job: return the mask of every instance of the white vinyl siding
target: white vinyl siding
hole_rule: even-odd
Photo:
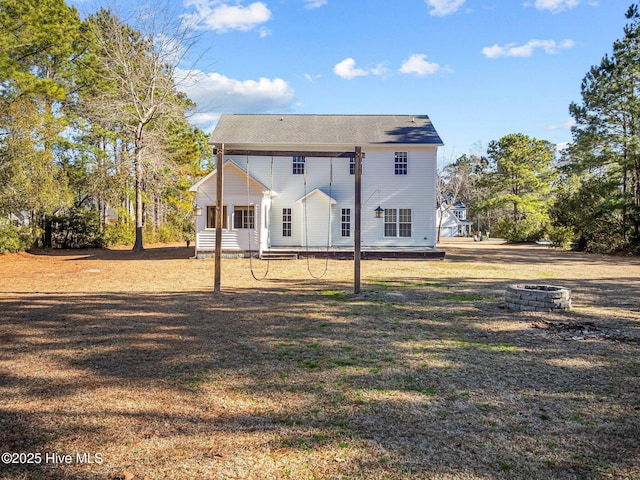
[[[321,247],[325,248],[331,245],[331,235],[333,210],[330,205],[328,197],[315,191],[313,194],[307,196],[305,200],[301,202],[303,208],[301,220],[302,236],[303,237],[302,246]]]
[[[361,233],[362,247],[435,247],[436,227],[436,147],[384,146],[363,146],[367,168],[363,169]],[[352,249],[354,236],[354,176],[350,174],[350,158],[306,157],[304,163],[307,185],[305,190],[303,175],[292,173],[292,156],[286,157],[274,157],[273,193],[270,210],[271,220],[255,218],[255,225],[270,225],[269,241],[272,247],[304,247],[308,244],[315,247],[326,247],[330,217],[331,225],[330,245]],[[247,205],[247,182],[245,173],[234,167],[225,169],[224,188],[224,202],[229,211],[228,218],[229,226],[233,225],[231,214],[235,205]],[[251,183],[251,203],[261,204],[264,195],[268,196],[271,185],[271,158],[250,156],[251,174],[266,187]],[[402,208],[410,210],[410,236],[400,236],[399,217],[396,220],[396,236],[385,236],[384,218],[375,218],[374,210],[379,205],[384,209],[395,209],[398,217]],[[198,191],[197,203],[202,206],[215,204],[215,175],[208,181]],[[407,175],[395,175],[390,168],[396,151],[406,151],[409,163]],[[326,196],[317,193],[310,196],[307,205],[306,233],[305,235],[304,203],[299,200],[318,187],[328,196],[331,182],[331,195],[337,203],[330,211]],[[223,242],[235,235],[235,245],[241,248],[247,244],[247,229],[234,230],[226,230]],[[342,208],[350,209],[351,230],[349,237],[342,237]],[[291,209],[291,236],[284,235],[283,210]],[[224,158],[244,168],[246,157],[229,157]],[[206,229],[206,215],[197,216],[198,232]],[[299,145],[295,150],[318,150],[317,146]],[[251,240],[254,250],[259,243],[258,233],[261,229],[255,229],[256,237]],[[349,151],[352,147],[331,147],[333,151]],[[246,145],[247,150],[265,148],[257,145]],[[403,228],[403,234],[409,233],[409,221]],[[256,209],[256,215],[263,215],[264,208]],[[290,150],[295,149],[287,146],[279,148]],[[331,164],[333,168],[333,178],[331,178]]]
[[[222,235],[222,246],[225,251],[240,251],[252,249],[256,250],[261,243],[261,229],[257,228],[251,229],[235,229],[233,214],[235,206],[247,205],[247,181],[245,172],[234,166],[227,164],[224,171],[224,208],[223,213],[224,219]],[[203,209],[203,214],[196,217],[196,247],[198,251],[207,251],[212,252],[215,247],[215,228],[207,228],[207,223],[215,208],[216,192],[216,176],[212,175],[208,181],[202,184],[197,193],[196,204],[211,207],[209,214]],[[264,189],[252,180],[249,186],[249,202],[256,204],[254,223],[256,227],[263,224],[264,220],[260,218],[263,214],[262,204],[265,204]],[[238,165],[245,163],[243,158],[243,162],[237,161]]]

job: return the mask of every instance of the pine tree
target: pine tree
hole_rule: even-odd
[[[490,169],[486,177],[486,183],[491,193],[490,197],[484,202],[483,209],[503,212],[495,233],[513,241],[527,241],[539,239],[543,234],[548,223],[548,205],[549,195],[555,174],[553,163],[553,154],[554,146],[548,142],[520,134],[509,134],[499,140],[490,142],[487,153],[490,164]]]
[[[568,189],[556,209],[559,224],[562,216],[560,210],[574,207],[590,212],[585,221],[572,225],[582,248],[597,250],[629,250],[640,252],[640,14],[638,6],[634,4],[628,10],[626,16],[629,22],[624,29],[624,37],[614,42],[612,54],[604,56],[599,65],[593,66],[583,79],[581,86],[582,104],[571,103],[570,111],[576,122],[573,132],[574,140],[570,153],[570,159],[564,167],[566,177],[577,176],[578,180],[566,183],[575,185],[573,189]],[[575,204],[577,198],[592,202],[588,206]],[[590,194],[586,189],[593,190]]]
[[[81,21],[76,10],[67,6],[63,0],[4,0],[0,5],[0,133],[0,207],[6,214],[29,210],[31,214],[34,226],[66,201],[65,177],[56,156],[56,150],[65,140],[62,134],[69,123],[69,105],[72,101],[78,64],[74,60],[82,55],[84,48]]]

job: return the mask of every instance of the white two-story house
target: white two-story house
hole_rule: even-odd
[[[212,135],[211,145],[224,145],[224,151],[251,151],[253,155],[225,155],[223,166],[223,213],[222,250],[226,252],[250,252],[262,254],[271,249],[352,251],[354,246],[355,159],[351,157],[272,156],[255,152],[352,152],[360,146],[364,155],[361,182],[361,248],[363,252],[378,250],[425,251],[436,247],[436,169],[437,147],[444,145],[427,115],[222,115]],[[196,203],[196,256],[204,256],[215,248],[216,174],[216,169],[191,187]]]
[[[440,228],[440,237],[463,237],[470,236],[473,223],[467,219],[467,207],[460,199],[452,203],[448,202],[443,202],[437,212],[437,217]]]

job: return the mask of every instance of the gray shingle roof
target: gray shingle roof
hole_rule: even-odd
[[[257,144],[272,145],[326,145],[359,146],[381,144],[417,144],[442,145],[443,143],[427,115],[277,115],[223,114],[220,119],[211,137],[211,144],[222,143],[229,145]]]

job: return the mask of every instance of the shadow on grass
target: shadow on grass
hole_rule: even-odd
[[[505,263],[529,265],[539,261],[558,263],[570,265],[574,263],[579,264],[586,261],[596,264],[617,265],[625,266],[630,265],[640,265],[640,257],[634,256],[618,256],[595,254],[590,254],[546,247],[533,244],[512,244],[505,248],[487,248],[487,245],[478,244],[476,248],[468,246],[462,248],[453,244],[438,246],[438,248],[446,253],[446,260],[453,262],[462,261],[478,261],[489,263],[505,264]]]
[[[81,249],[38,249],[30,251],[29,253],[37,256],[60,257],[73,257],[73,260],[83,259],[88,260],[172,260],[187,259],[195,256],[195,247],[177,246],[167,246],[163,247],[155,247],[147,248],[142,251],[134,251],[130,249],[91,248]]]
[[[206,292],[173,293],[26,295],[2,300],[0,371],[2,451],[45,452],[82,437],[96,449],[117,437],[116,424],[126,438],[201,438],[269,434],[261,447],[284,456],[307,456],[318,464],[318,476],[343,475],[351,477],[442,478],[598,478],[610,473],[616,478],[631,478],[640,470],[640,352],[637,344],[604,340],[570,341],[530,328],[539,315],[509,312],[497,308],[506,282],[408,279],[371,285],[365,295],[351,296],[349,284],[272,281],[270,287],[216,295]],[[589,321],[604,327],[638,332],[634,285],[615,279],[567,281],[586,298],[593,298],[605,290],[631,304],[610,319],[586,312],[550,315],[556,321]],[[108,469],[81,473],[45,465],[9,466],[0,478],[18,478],[22,474],[42,478],[103,478]],[[145,405],[158,391],[169,391],[175,404],[191,413],[165,412]],[[224,458],[204,461],[202,476],[214,478],[238,459],[231,451]],[[109,402],[96,398],[97,408],[85,399],[107,394]],[[343,463],[335,460],[336,450],[352,460]],[[328,450],[334,458],[321,460]]]

